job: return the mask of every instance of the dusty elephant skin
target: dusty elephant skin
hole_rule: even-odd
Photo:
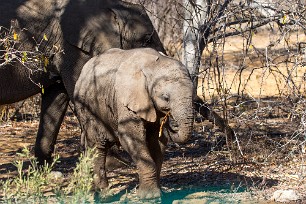
[[[140,198],[151,198],[160,197],[160,175],[166,143],[170,140],[179,143],[186,142],[191,134],[193,126],[192,82],[187,70],[180,62],[165,56],[150,48],[144,48],[125,50],[113,48],[101,55],[93,58],[86,63],[76,84],[74,94],[77,115],[82,129],[82,136],[85,140],[85,146],[91,148],[95,147],[99,156],[96,160],[94,170],[96,187],[102,189],[108,186],[105,168],[105,161],[107,152],[111,145],[119,142],[130,155],[138,168],[139,184],[138,194]]]
[[[18,35],[20,39],[17,43],[18,49],[22,51],[33,51],[38,41],[39,43],[45,34],[48,39],[40,44],[39,49],[47,55],[51,54],[49,59],[50,63],[46,73],[41,71],[35,72],[30,75],[29,71],[20,62],[12,62],[4,66],[0,67],[0,104],[7,104],[19,101],[41,92],[40,88],[32,82],[39,83],[44,86],[44,93],[42,96],[42,101],[40,123],[35,148],[35,153],[40,162],[51,160],[51,155],[53,152],[58,132],[67,108],[68,103],[73,94],[74,86],[84,64],[92,57],[110,48],[115,47],[126,49],[137,47],[151,47],[157,50],[164,52],[163,47],[151,22],[143,7],[115,0],[109,1],[83,0],[11,0],[1,2],[0,7],[0,26],[10,29],[11,25],[11,20],[18,22],[18,28],[12,28],[21,31]],[[64,52],[54,52],[55,47]],[[4,58],[0,59],[0,63],[4,62]],[[3,56],[3,52],[0,52],[0,56]],[[1,46],[0,50],[4,50]]]

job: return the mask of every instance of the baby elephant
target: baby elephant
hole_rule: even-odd
[[[139,186],[138,193],[139,197],[144,199],[160,197],[160,175],[166,143],[170,140],[179,144],[187,141],[193,129],[193,106],[192,101],[193,85],[187,70],[180,62],[163,55],[150,48],[144,48],[125,50],[115,48],[109,50],[102,54],[91,59],[86,63],[76,84],[74,94],[75,107],[82,130],[82,136],[85,140],[85,147],[95,148],[98,153],[98,157],[94,162],[94,183],[97,188],[103,189],[108,187],[105,167],[106,155],[109,148],[114,144],[119,142],[130,155],[137,167],[139,178]]]

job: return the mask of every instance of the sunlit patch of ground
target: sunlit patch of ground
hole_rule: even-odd
[[[278,42],[279,35],[265,32],[259,34],[255,34],[252,38],[252,42],[247,53],[243,53],[243,47],[246,47],[246,40],[241,37],[228,37],[224,46],[224,55],[223,61],[225,69],[221,68],[217,69],[214,64],[209,68],[210,72],[204,71],[199,77],[199,82],[198,95],[202,96],[208,99],[219,95],[217,87],[221,84],[223,89],[227,89],[227,93],[234,94],[243,94],[251,97],[258,98],[270,96],[274,96],[285,95],[293,92],[297,93],[298,91],[305,94],[306,90],[305,75],[306,77],[306,50],[297,50],[298,43],[305,42],[306,38],[305,34],[301,32],[293,33],[290,38],[281,38]],[[209,69],[208,64],[209,54],[214,49],[210,46],[203,56],[204,69]],[[271,49],[268,45],[272,43],[276,44]],[[289,45],[292,46],[288,55]],[[305,62],[298,65],[296,62]],[[219,56],[219,61],[223,59]],[[219,70],[219,75],[216,76]]]

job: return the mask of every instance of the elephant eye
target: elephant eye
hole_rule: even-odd
[[[167,94],[162,94],[161,99],[162,97],[162,100],[166,101],[168,103],[170,100],[170,96]]]
[[[161,112],[166,112],[170,111],[170,95],[166,93],[167,94],[163,93],[159,93],[161,94],[158,94],[155,102],[159,110],[163,111]]]

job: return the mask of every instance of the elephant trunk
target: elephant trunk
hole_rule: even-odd
[[[186,107],[186,103],[180,104],[177,105],[175,109],[174,107],[171,112],[171,116],[169,117],[170,137],[173,142],[178,143],[184,143],[188,140],[192,133],[193,129],[193,124],[194,118],[192,102],[190,102],[190,106],[188,102]],[[191,101],[191,98],[190,100],[187,101]]]

